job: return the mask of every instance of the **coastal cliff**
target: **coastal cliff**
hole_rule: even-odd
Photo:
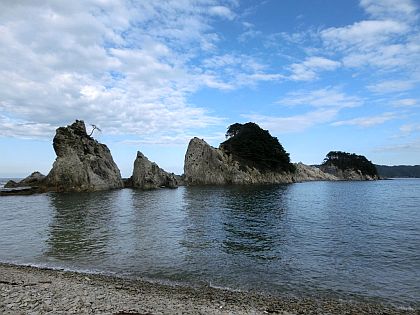
[[[352,153],[343,152],[339,151],[330,151],[324,160],[324,163],[320,167],[321,171],[335,176],[341,180],[378,180],[379,176],[376,168],[372,162],[368,160],[365,156]]]
[[[215,148],[211,146],[203,140],[195,137],[190,142],[185,157],[184,171],[185,177],[185,183],[188,185],[213,185],[236,184],[269,184],[288,183],[321,180],[339,180],[336,176],[322,172],[319,168],[313,167],[299,163],[294,165],[296,169],[292,172],[278,171],[262,171],[256,168],[241,164],[230,155],[220,148]]]
[[[137,155],[134,164],[133,172],[130,183],[133,188],[148,189],[153,189],[161,187],[174,188],[178,187],[180,183],[175,174],[167,172],[160,168],[156,163],[149,161],[149,159],[140,152],[138,150]]]
[[[110,151],[106,145],[100,143],[87,134],[85,125],[83,121],[76,120],[72,125],[65,127],[61,127],[56,130],[56,134],[53,141],[53,146],[57,157],[53,165],[52,169],[47,176],[45,183],[48,188],[55,191],[94,191],[118,188],[122,188],[123,184],[120,172],[112,157]]]

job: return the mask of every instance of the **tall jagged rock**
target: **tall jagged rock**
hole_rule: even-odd
[[[85,125],[83,121],[76,120],[72,125],[65,127],[61,127],[56,130],[56,134],[53,141],[53,146],[57,156],[52,169],[47,176],[46,184],[50,189],[58,191],[92,191],[105,190],[117,188],[122,188],[123,184],[120,172],[112,157],[110,151],[106,145],[100,143],[87,134]]]
[[[162,169],[155,163],[148,160],[148,158],[138,151],[136,159],[134,163],[133,174],[131,178],[131,183],[132,187],[136,188],[147,189],[153,189],[161,187],[175,188],[178,187],[179,183],[176,175],[167,172]]]
[[[267,171],[263,172],[253,167],[242,165],[221,149],[217,149],[212,147],[203,140],[195,137],[190,142],[185,157],[184,169],[185,181],[187,185],[212,185],[235,184],[254,184],[285,183],[290,183],[294,181],[292,173]]]

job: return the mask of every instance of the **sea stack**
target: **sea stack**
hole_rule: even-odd
[[[160,168],[156,163],[152,162],[144,155],[138,151],[137,156],[134,162],[133,174],[130,182],[133,188],[148,189],[153,189],[161,187],[172,188],[178,188],[179,182],[176,175],[167,172]]]
[[[222,150],[211,147],[208,143],[201,139],[194,137],[189,143],[185,157],[184,168],[185,182],[189,185],[206,185],[210,184],[217,185],[232,183],[234,178],[238,177],[239,165],[235,166],[235,164]]]
[[[278,140],[270,135],[268,131],[261,129],[256,123],[237,124],[230,125],[226,135],[229,139],[220,144],[219,148],[213,148],[202,139],[194,138],[190,141],[185,157],[184,169],[185,181],[187,185],[212,185],[235,184],[263,184],[290,183],[294,181],[293,176],[295,169],[294,165],[290,162],[288,153],[285,152]]]
[[[323,163],[320,168],[323,172],[331,174],[342,180],[378,180],[379,176],[375,165],[364,156],[340,151],[330,151],[325,158]]]
[[[52,169],[47,176],[46,183],[49,189],[57,191],[95,191],[122,188],[123,184],[120,172],[112,157],[110,151],[106,145],[100,143],[87,134],[84,122],[80,120],[76,120],[72,125],[65,127],[61,127],[56,130],[56,134],[53,141],[53,146],[57,156]]]
[[[214,148],[201,139],[193,138],[190,142],[185,157],[184,172],[186,185],[213,185],[236,184],[274,184],[321,180],[332,181],[341,180],[337,176],[323,172],[319,168],[301,163],[294,164],[290,162],[289,154],[285,150],[276,137],[272,137],[268,131],[261,128],[255,123],[250,122],[245,124],[236,123],[228,127],[226,135],[227,140],[220,144],[219,148]]]

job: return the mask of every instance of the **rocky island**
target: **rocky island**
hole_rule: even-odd
[[[35,172],[19,182],[9,181],[5,186],[0,195],[29,194],[49,191],[62,192],[82,192],[115,189],[126,187],[144,189],[153,189],[161,187],[175,188],[182,183],[181,177],[174,174],[166,172],[139,152],[134,162],[133,175],[124,182],[121,176],[120,171],[114,160],[108,147],[104,144],[100,143],[87,133],[84,121],[78,120],[66,127],[61,127],[56,130],[56,134],[53,140],[53,147],[57,157],[49,174],[45,176],[39,172]]]
[[[21,194],[50,191],[63,192],[73,191],[77,192],[116,189],[125,187],[142,189],[175,188],[181,185],[215,185],[238,184],[274,184],[321,180],[372,180],[379,179],[375,166],[363,156],[339,151],[330,151],[320,167],[310,166],[301,163],[291,163],[289,155],[285,150],[276,137],[271,136],[268,131],[251,122],[243,124],[236,123],[229,126],[226,135],[227,140],[221,143],[219,148],[214,148],[203,140],[195,137],[190,141],[185,156],[184,175],[180,176],[165,171],[139,151],[134,162],[133,171],[131,178],[123,180],[119,170],[107,146],[99,142],[86,132],[86,126],[82,120],[76,120],[73,124],[57,129],[52,143],[57,157],[47,177],[36,171],[20,182],[11,181],[6,184],[0,195]]]
[[[145,189],[167,188],[175,188],[179,186],[181,181],[179,176],[172,173],[169,173],[160,168],[156,163],[150,161],[145,155],[138,151],[137,156],[134,162],[133,173],[131,177],[126,185],[126,187]]]
[[[290,161],[289,155],[280,144],[277,139],[271,136],[268,131],[261,129],[257,124],[251,123],[245,124],[234,124],[229,127],[226,135],[229,139],[222,143],[217,149],[212,147],[202,139],[194,138],[190,141],[185,157],[184,171],[186,184],[191,185],[204,185],[213,184],[217,185],[230,184],[257,184],[280,183],[289,183],[293,182],[293,174],[295,170],[294,166]]]
[[[321,171],[331,174],[342,180],[375,180],[380,179],[375,165],[364,156],[339,151],[330,151],[324,160],[324,163],[320,167]]]
[[[260,128],[257,124],[249,122],[245,124],[236,123],[230,126],[226,134],[227,140],[220,144],[219,148],[213,148],[202,139],[194,138],[190,141],[185,157],[184,172],[186,185],[213,185],[236,184],[273,184],[320,180],[363,180],[378,179],[376,169],[365,157],[353,154],[349,154],[353,162],[347,163],[347,155],[343,154],[335,155],[330,152],[322,167],[309,166],[302,163],[292,164],[288,154],[276,138],[271,136],[269,132]]]
[[[84,122],[80,120],[76,120],[72,125],[58,128],[53,141],[54,150],[57,156],[52,168],[45,180],[45,186],[50,190],[59,191],[95,191],[122,188],[123,184],[120,172],[112,157],[111,153],[107,146],[100,143],[87,134]]]

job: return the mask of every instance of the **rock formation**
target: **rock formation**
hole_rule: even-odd
[[[198,138],[193,138],[190,142],[185,157],[184,172],[186,185],[213,185],[236,184],[266,184],[287,183],[309,181],[335,181],[341,179],[333,175],[326,173],[316,167],[306,165],[302,163],[294,164],[296,168],[295,172],[287,172],[261,171],[257,169],[242,165],[237,161],[233,160],[231,155],[229,155],[222,149],[213,148],[203,140]]]
[[[65,127],[61,127],[56,130],[56,134],[53,141],[53,146],[57,156],[52,169],[46,179],[47,188],[57,191],[94,191],[118,188],[122,188],[123,184],[120,172],[111,155],[110,151],[106,145],[102,144],[95,140],[86,133],[86,128],[83,121],[76,120],[72,125]]]
[[[126,182],[130,185],[135,188],[148,189],[153,189],[161,187],[174,188],[179,187],[179,181],[176,175],[167,172],[160,168],[156,163],[149,161],[147,157],[142,154],[141,152],[137,152],[137,156],[134,165],[133,174],[130,180]]]
[[[343,152],[339,151],[330,151],[327,155],[323,164],[319,167],[323,172],[331,174],[337,177],[342,180],[375,180],[379,179],[376,167],[365,156],[359,155],[352,153]]]
[[[334,176],[340,180],[359,181],[368,180],[376,180],[379,178],[376,176],[372,176],[367,174],[363,174],[361,170],[355,169],[345,169],[343,170],[334,165],[330,166],[321,165],[320,170],[325,173],[330,174]]]
[[[239,163],[221,149],[217,149],[212,147],[203,140],[195,137],[190,142],[185,157],[184,172],[186,185],[203,185],[244,184],[251,184],[286,183],[290,183],[294,181],[292,173],[282,172],[273,172],[269,171],[263,172],[257,169]]]
[[[333,181],[340,180],[339,178],[331,174],[323,172],[322,170],[317,167],[311,166],[306,165],[302,163],[298,163],[294,165],[296,166],[296,171],[293,176],[293,180],[296,182],[313,181]]]
[[[4,188],[8,188],[27,187],[40,187],[44,185],[45,180],[46,176],[36,171],[24,179],[18,182],[16,182],[12,180],[8,181],[4,186]]]

